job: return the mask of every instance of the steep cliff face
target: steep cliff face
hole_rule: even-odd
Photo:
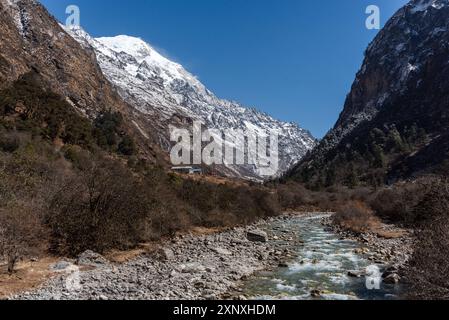
[[[23,75],[29,72],[37,73],[42,80],[42,86],[47,89],[60,95],[81,114],[91,119],[95,118],[101,110],[111,110],[121,112],[125,119],[129,131],[133,134],[140,144],[142,155],[153,161],[157,158],[162,162],[166,160],[159,149],[158,144],[154,143],[151,134],[143,137],[139,129],[139,124],[151,128],[152,124],[148,121],[140,121],[141,116],[126,104],[103,74],[98,64],[94,53],[86,50],[66,32],[41,4],[34,0],[0,0],[0,87],[6,87]]]
[[[356,78],[337,123],[311,155],[290,173],[298,179],[317,185],[329,184],[333,181],[344,182],[359,180],[363,182],[385,180],[389,181],[436,169],[446,159],[447,147],[436,148],[431,146],[440,144],[447,139],[448,132],[449,60],[449,4],[448,0],[413,0],[395,14],[368,47],[363,65]]]

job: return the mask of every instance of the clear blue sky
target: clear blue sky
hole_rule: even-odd
[[[81,12],[81,24],[92,36],[109,36],[124,34],[141,37],[164,54],[182,64],[191,72],[198,76],[204,84],[220,97],[235,100],[247,106],[253,106],[285,121],[293,121],[310,130],[319,139],[332,127],[341,111],[346,96],[363,59],[363,52],[378,30],[365,29],[366,7],[371,4],[379,5],[381,12],[382,24],[408,0],[127,0],[40,0],[60,21],[65,21],[65,7],[70,4],[79,5]]]

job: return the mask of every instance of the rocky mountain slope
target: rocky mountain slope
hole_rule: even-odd
[[[449,153],[449,105],[449,0],[413,0],[396,13],[368,47],[363,65],[356,78],[337,123],[313,152],[288,174],[294,178],[316,187],[333,184],[337,182],[352,185],[361,183],[378,184],[414,176],[424,172],[442,171],[446,167]]]
[[[31,73],[38,75],[42,87],[61,96],[80,114],[92,120],[103,110],[110,110],[120,112],[124,117],[127,129],[139,143],[142,156],[154,162],[162,162],[164,157],[162,152],[152,136],[142,137],[135,121],[143,122],[140,117],[117,93],[115,89],[104,76],[96,60],[95,55],[87,51],[83,47],[64,31],[58,23],[39,2],[32,0],[0,0],[0,89],[11,86],[9,85],[26,74]],[[150,126],[150,122],[145,122],[145,125]]]
[[[124,104],[104,77],[94,58],[90,55],[69,36],[48,13],[44,7],[34,0],[0,0],[1,15],[0,19],[1,49],[0,53],[2,86],[4,86],[30,71],[34,71],[42,76],[50,90],[63,96],[81,111],[88,115],[93,114],[102,107],[112,105],[118,108],[124,108]]]
[[[194,121],[200,121],[205,128],[222,130],[231,129],[263,134],[273,130],[279,135],[279,143],[280,173],[286,170],[296,163],[311,149],[315,146],[316,141],[308,131],[304,130],[294,123],[285,123],[274,119],[268,115],[251,108],[246,108],[237,103],[218,98],[211,92],[194,76],[187,71],[179,64],[171,61],[159,54],[156,50],[139,38],[127,36],[120,36],[109,38],[93,38],[82,29],[78,27],[71,27],[66,30],[87,49],[94,52],[105,75],[116,87],[121,96],[146,118],[157,119],[158,125],[156,129],[160,143],[168,152],[170,145],[168,125],[186,126]],[[254,178],[260,178],[260,167],[249,165],[228,165],[220,171],[232,176]],[[143,135],[147,132],[148,128],[142,127]]]

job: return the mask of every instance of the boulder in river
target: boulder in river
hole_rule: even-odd
[[[358,278],[362,277],[363,273],[358,271],[348,271],[348,276],[354,278]]]
[[[254,230],[248,231],[246,236],[249,241],[256,242],[261,242],[265,243],[268,241],[268,237],[267,233],[261,230],[256,229]]]
[[[322,293],[322,291],[317,289],[315,289],[310,292],[312,293],[310,293],[313,298],[317,298],[321,297]]]

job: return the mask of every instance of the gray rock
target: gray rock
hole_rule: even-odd
[[[261,242],[265,243],[268,241],[268,237],[267,233],[261,230],[259,230],[255,229],[257,230],[252,230],[247,232],[247,236],[246,234],[248,240],[254,242]]]
[[[267,256],[259,253],[254,256],[256,257],[258,261],[265,261],[267,258]]]
[[[215,268],[211,267],[206,267],[205,270],[206,272],[211,273],[215,272],[217,270]]]
[[[201,273],[206,271],[206,269],[203,265],[196,263],[187,263],[189,264],[182,265],[181,268],[182,272],[185,273]]]
[[[167,248],[160,248],[157,253],[157,256],[160,261],[170,261],[175,259],[175,255],[173,251],[171,249]]]
[[[216,253],[220,255],[232,255],[232,252],[228,250],[223,248],[218,247],[216,248],[212,248],[211,250]]]
[[[72,263],[65,261],[60,261],[56,263],[51,265],[50,268],[50,270],[57,271],[63,271],[67,269],[72,266]]]
[[[90,250],[87,250],[78,256],[78,258],[76,262],[77,265],[90,266],[97,267],[104,266],[109,264],[109,261],[106,259],[101,255]]]

